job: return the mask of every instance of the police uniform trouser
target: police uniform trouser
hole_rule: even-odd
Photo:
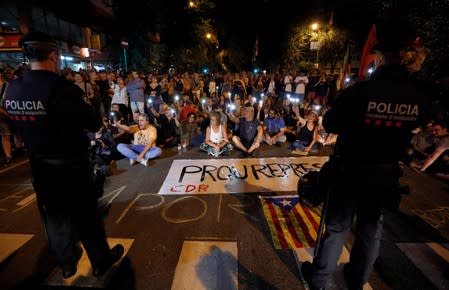
[[[326,221],[326,230],[318,254],[314,260],[314,271],[312,277],[312,286],[319,288],[326,287],[330,275],[334,272],[355,216],[356,216],[355,239],[350,253],[348,289],[361,289],[368,280],[379,251],[383,221],[383,210],[387,196],[397,185],[398,179],[398,165],[373,165],[351,165],[339,167],[336,175],[337,184],[334,190],[330,193]]]
[[[73,261],[73,249],[77,242],[81,241],[93,266],[101,264],[107,259],[109,252],[109,247],[106,240],[104,225],[97,208],[97,197],[92,176],[92,167],[87,157],[73,160],[31,159],[33,183],[46,232],[49,246],[59,266]]]

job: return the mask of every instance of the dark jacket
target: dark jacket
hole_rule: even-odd
[[[326,132],[338,134],[335,152],[337,157],[343,160],[357,163],[368,162],[398,161],[410,141],[412,130],[419,126],[420,122],[427,118],[430,98],[426,89],[410,79],[408,71],[399,65],[381,66],[373,74],[370,80],[357,83],[341,92],[331,105],[331,109],[324,115],[323,124]]]
[[[101,119],[93,110],[91,106],[84,102],[82,89],[58,75],[49,71],[39,70],[26,71],[24,76],[11,82],[5,96],[5,108],[11,117],[16,130],[23,139],[31,155],[46,158],[70,159],[74,156],[87,153],[89,144],[85,131],[98,131],[101,126]]]

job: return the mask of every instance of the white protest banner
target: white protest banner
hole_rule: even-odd
[[[323,164],[328,160],[328,156],[317,156],[315,157],[267,158],[239,159],[212,159],[190,160],[174,160],[167,176],[159,191],[159,194],[204,194],[258,192],[296,191],[298,179],[308,170],[319,170]]]

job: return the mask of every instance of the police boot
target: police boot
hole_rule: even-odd
[[[76,274],[77,270],[77,265],[82,255],[83,249],[78,245],[77,244],[74,248],[73,255],[71,261],[67,262],[62,265],[61,266],[62,275],[64,279],[66,279]]]
[[[116,244],[113,248],[109,250],[109,253],[104,262],[98,265],[93,266],[93,274],[95,277],[99,277],[103,275],[106,271],[110,269],[110,267],[114,264],[123,256],[124,252],[124,247],[120,244]]]
[[[351,268],[349,263],[345,263],[343,267],[343,271],[344,277],[346,284],[348,290],[363,290],[363,287],[355,286],[354,285],[352,276],[351,272]]]
[[[313,264],[307,261],[307,262],[302,263],[300,270],[303,277],[309,287],[310,290],[325,290],[325,288],[323,287],[314,287],[312,284],[313,265]]]

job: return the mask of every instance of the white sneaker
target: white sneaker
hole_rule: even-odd
[[[133,165],[137,163],[138,162],[134,159],[129,159],[130,161],[130,165]]]
[[[142,158],[140,162],[140,164],[141,164],[147,167],[149,166],[148,163],[148,159]]]

